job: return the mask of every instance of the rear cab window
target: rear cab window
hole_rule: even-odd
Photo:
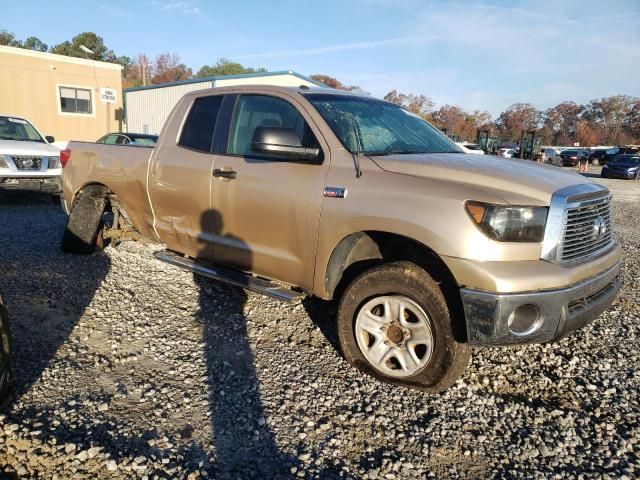
[[[178,145],[193,150],[205,153],[211,153],[214,134],[217,119],[223,99],[223,95],[215,95],[213,96],[200,97],[195,99],[190,109],[182,129]]]

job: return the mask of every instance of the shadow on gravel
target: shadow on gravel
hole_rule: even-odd
[[[120,419],[107,412],[96,411],[91,422],[74,422],[60,409],[74,409],[68,398],[64,406],[24,406],[6,418],[8,422],[23,422],[27,420],[38,429],[37,439],[59,445],[73,445],[73,453],[97,447],[116,462],[139,455],[158,458],[182,458],[181,465],[192,471],[200,470],[215,478],[288,478],[292,466],[300,467],[299,461],[280,452],[266,420],[247,332],[244,309],[247,298],[245,291],[237,288],[212,286],[212,281],[196,275],[194,279],[199,288],[199,302],[207,360],[208,394],[215,460],[212,466],[207,459],[213,454],[193,439],[188,445],[194,427],[185,428],[177,439],[153,427],[135,437],[121,433]],[[13,396],[8,407],[20,404],[21,396],[28,395],[47,367],[55,366],[57,352],[67,340],[110,269],[110,258],[102,252],[86,256],[60,253],[60,242],[67,218],[61,209],[52,205],[49,197],[18,196],[0,197],[0,277],[10,313],[13,342]],[[223,225],[219,213],[211,211],[202,215],[202,227],[217,235],[221,234]],[[174,445],[187,445],[175,451],[151,446],[148,441],[163,436]],[[82,367],[82,346],[79,355],[60,368]],[[98,395],[90,403],[110,402],[109,395]],[[248,248],[242,261],[250,267],[251,257]],[[164,465],[169,470],[176,465],[172,462]],[[12,472],[3,473],[0,461],[0,478]],[[202,253],[206,256],[211,253],[206,246]],[[227,291],[229,295],[220,295],[220,290]],[[171,478],[159,472],[161,478]]]
[[[211,280],[194,274],[194,281],[199,288],[199,315],[203,320],[203,333],[206,350],[211,425],[216,453],[216,462],[214,469],[216,476],[239,478],[274,478],[290,476],[290,467],[299,465],[297,460],[280,453],[273,432],[269,429],[262,402],[251,349],[247,333],[246,319],[244,311],[247,299],[247,292],[242,288],[224,286],[211,289]],[[224,224],[220,212],[210,209],[201,216],[201,237],[212,239],[211,243],[203,240],[199,258],[227,258],[236,269],[251,270],[252,255],[247,245],[239,239],[224,233]],[[220,289],[228,291],[221,303]],[[232,252],[225,249],[228,245],[236,245]]]
[[[50,195],[16,194],[0,195],[0,275],[9,313],[13,344],[13,393],[15,401],[25,394],[54,360],[55,354],[67,339],[111,267],[109,258],[102,253],[86,257],[70,255],[60,253],[60,238],[67,220],[60,206],[54,206]],[[25,219],[25,209],[31,214]]]

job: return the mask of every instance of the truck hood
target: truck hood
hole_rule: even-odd
[[[370,157],[379,167],[388,172],[421,177],[439,181],[446,181],[467,184],[493,193],[504,199],[507,203],[520,204],[527,202],[534,204],[548,205],[552,194],[563,187],[593,182],[587,178],[572,172],[567,172],[558,167],[538,163],[527,160],[504,158],[488,155],[481,156],[468,154],[448,153],[430,153],[426,154],[408,154]]]
[[[44,156],[58,156],[60,153],[60,148],[49,144],[38,142],[19,141],[7,140],[0,140],[0,155],[21,155]]]

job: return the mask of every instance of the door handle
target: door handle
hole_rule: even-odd
[[[218,177],[227,179],[231,180],[232,179],[236,179],[237,177],[237,172],[232,170],[213,169],[213,173],[212,173],[214,177]]]

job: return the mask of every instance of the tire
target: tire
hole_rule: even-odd
[[[10,336],[7,311],[2,302],[2,299],[0,295],[0,408],[4,406],[5,402],[8,400],[11,383],[11,349]]]
[[[76,254],[92,254],[95,250],[102,217],[106,207],[107,199],[103,189],[91,187],[77,194],[72,206],[70,214],[67,221],[61,244],[61,248],[63,252]]]
[[[410,262],[394,262],[373,268],[361,274],[346,288],[338,309],[338,333],[341,349],[347,361],[358,369],[383,381],[432,393],[443,391],[452,385],[465,370],[470,358],[469,344],[457,342],[454,337],[452,321],[445,299],[437,283],[422,269]],[[401,320],[399,310],[394,302],[404,307],[404,313]],[[370,359],[375,357],[385,359],[377,364]],[[379,353],[387,350],[387,356]]]

